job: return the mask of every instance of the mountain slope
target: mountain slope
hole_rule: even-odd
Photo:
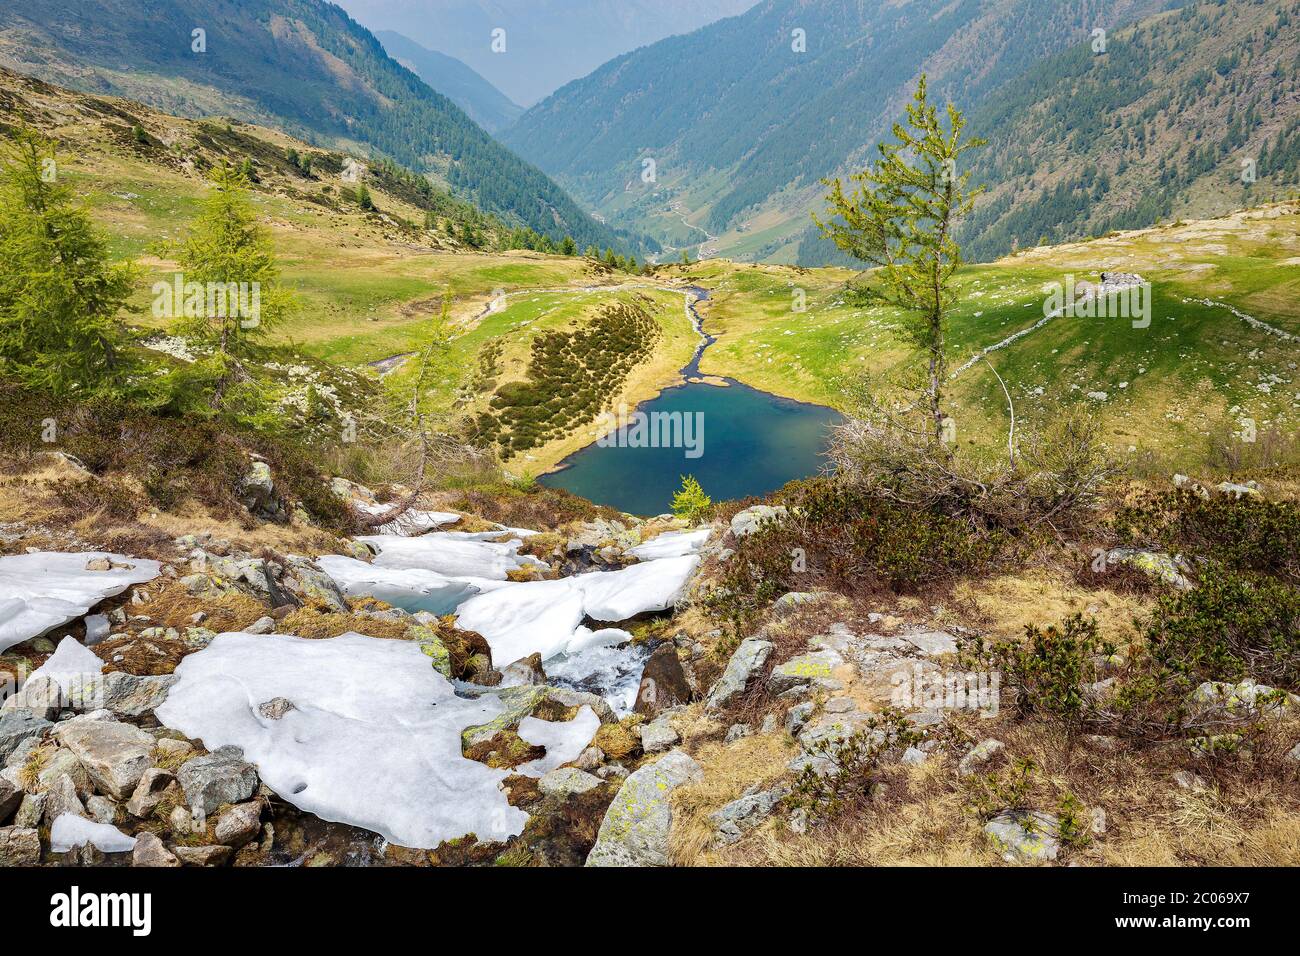
[[[398,31],[427,48],[452,56],[467,64],[517,103],[530,106],[566,83],[590,73],[611,58],[674,34],[686,33],[724,17],[736,15],[753,6],[757,0],[416,0],[342,0],[341,5],[368,28]],[[493,51],[493,30],[505,30],[505,51]]]
[[[1231,3],[1201,3],[1112,35],[1102,56],[1085,43],[1046,61],[992,96],[971,118],[972,131],[989,139],[989,146],[977,156],[974,173],[991,191],[964,229],[971,254],[988,258],[1044,238],[1054,242],[1147,226],[1165,217],[1202,218],[1293,191],[1300,182],[1300,1],[1236,0]]]
[[[920,71],[928,71],[936,97],[950,97],[967,108],[1044,58],[1089,37],[1095,27],[1110,29],[1178,2],[1174,0],[920,0],[904,4],[833,0],[765,0],[748,13],[621,57],[530,110],[502,138],[616,223],[652,229],[663,242],[695,245],[705,233],[723,236],[708,248],[734,255],[761,257],[783,246],[807,228],[809,209],[820,201],[818,179],[858,162],[898,117]],[[639,176],[646,156],[656,159],[658,182],[646,189]],[[799,36],[806,38],[806,53],[794,49]]]
[[[391,57],[415,73],[431,88],[449,98],[464,110],[472,119],[486,130],[493,133],[514,122],[523,112],[523,108],[513,102],[479,74],[456,58],[425,48],[402,34],[391,31],[379,30],[374,32]]]
[[[0,65],[79,89],[124,95],[181,115],[225,114],[282,127],[294,134],[339,147],[365,145],[405,165],[431,173],[484,210],[558,238],[569,233],[581,244],[622,245],[611,231],[591,219],[551,180],[495,142],[457,107],[387,56],[379,42],[335,6],[315,0],[180,0],[147,6],[128,0],[8,0],[0,10]],[[193,34],[204,30],[202,49]]]

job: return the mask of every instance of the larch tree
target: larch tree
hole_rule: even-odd
[[[912,101],[907,105],[907,122],[893,125],[894,142],[878,144],[879,158],[868,168],[851,176],[852,192],[837,178],[823,181],[829,188],[827,218],[813,217],[821,231],[843,251],[874,268],[862,290],[870,300],[899,309],[907,319],[908,336],[927,358],[926,406],[936,441],[943,441],[945,416],[943,405],[947,321],[956,299],[951,280],[964,261],[953,233],[957,222],[971,211],[982,188],[970,188],[970,171],[958,174],[957,167],[964,152],[984,145],[983,139],[964,139],[965,118],[951,103],[946,106],[946,124],[928,100],[926,78],[923,73]]]

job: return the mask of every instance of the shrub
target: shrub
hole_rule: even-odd
[[[1076,727],[1086,715],[1090,705],[1082,686],[1098,679],[1096,658],[1112,656],[1116,648],[1100,640],[1096,621],[1077,614],[1044,629],[1034,625],[1027,626],[1024,641],[1000,641],[986,646],[982,637],[973,639],[963,647],[961,665],[970,669],[989,669],[1001,672],[1003,683],[1015,692],[1017,709],[1023,714],[1049,715]]]
[[[786,799],[787,805],[807,812],[810,818],[834,816],[847,807],[868,797],[882,759],[889,752],[908,747],[922,738],[899,711],[887,710],[880,715],[871,717],[864,727],[845,737],[823,739],[806,751],[816,760],[829,762],[829,768],[819,772],[813,762],[806,764],[797,776],[793,791]]]

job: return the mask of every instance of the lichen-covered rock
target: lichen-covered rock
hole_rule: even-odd
[[[1198,718],[1213,716],[1221,719],[1254,717],[1260,714],[1277,715],[1294,711],[1300,707],[1300,695],[1284,691],[1247,679],[1235,684],[1218,681],[1210,681],[1200,684],[1188,698],[1189,711]]]
[[[489,741],[504,731],[515,730],[523,719],[532,715],[547,697],[547,688],[543,686],[529,685],[502,689],[494,694],[504,707],[503,711],[487,723],[466,728],[462,733],[462,746],[467,751],[474,747]]]
[[[723,673],[714,686],[707,701],[707,709],[715,711],[724,708],[744,695],[754,677],[762,670],[774,649],[772,642],[752,637],[742,642],[730,659]]]
[[[998,754],[1005,750],[1005,746],[1001,741],[994,739],[986,739],[975,746],[961,759],[958,769],[959,776],[964,777],[971,776],[981,767],[989,762]]]
[[[0,824],[6,822],[18,809],[22,802],[24,795],[23,790],[5,778],[0,777]]]
[[[842,656],[833,650],[822,650],[798,656],[775,666],[769,676],[767,687],[770,693],[779,694],[800,686],[806,686],[815,680],[831,678],[835,669],[844,663]]]
[[[58,725],[53,732],[54,737],[75,755],[100,791],[118,801],[126,800],[132,793],[146,770],[150,767],[154,738],[148,733],[133,726],[115,721],[94,719],[91,714],[74,718]]]
[[[573,767],[562,767],[551,771],[541,777],[538,782],[538,789],[545,795],[565,800],[572,795],[585,793],[601,785],[602,781],[593,775]]]
[[[72,710],[89,711],[104,709],[119,717],[139,717],[151,712],[165,701],[170,687],[178,680],[175,675],[140,676],[123,672],[111,672],[87,681],[74,683],[71,688],[68,702]]]
[[[250,470],[238,485],[239,501],[253,514],[262,517],[275,517],[282,513],[282,506],[277,496],[272,473],[268,463],[257,458],[251,462]]]
[[[1164,553],[1123,548],[1109,550],[1106,557],[1107,565],[1128,564],[1181,590],[1189,590],[1193,584],[1185,574],[1186,566],[1181,560]]]
[[[670,862],[668,853],[672,819],[669,797],[677,787],[703,779],[703,770],[697,762],[683,751],[673,750],[655,763],[644,766],[628,777],[606,813],[594,845],[586,861],[586,866],[666,866]]]
[[[191,809],[207,814],[214,813],[222,804],[235,804],[249,799],[257,788],[258,778],[254,767],[245,761],[238,747],[223,747],[212,753],[193,758],[180,767],[176,777],[183,790],[187,804]]]
[[[666,751],[680,742],[680,736],[667,720],[660,719],[645,725],[641,729],[641,744],[645,753],[650,754]]]
[[[177,845],[172,848],[172,852],[177,856],[183,865],[192,866],[219,866],[225,863],[231,856],[233,852],[229,846],[207,845],[194,847],[181,845]]]
[[[1055,816],[1041,812],[1008,811],[996,816],[985,825],[984,831],[994,846],[1007,862],[1046,862],[1056,860],[1059,852],[1059,821]]]

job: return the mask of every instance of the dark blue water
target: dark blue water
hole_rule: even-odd
[[[822,470],[830,425],[840,422],[840,415],[830,408],[799,403],[733,382],[726,387],[694,383],[666,390],[657,398],[638,407],[641,413],[701,413],[701,456],[688,459],[685,448],[621,447],[589,446],[567,459],[563,470],[541,477],[540,484],[566,489],[601,504],[644,517],[666,512],[683,476],[692,474],[715,501],[767,494],[791,480],[815,474]]]

